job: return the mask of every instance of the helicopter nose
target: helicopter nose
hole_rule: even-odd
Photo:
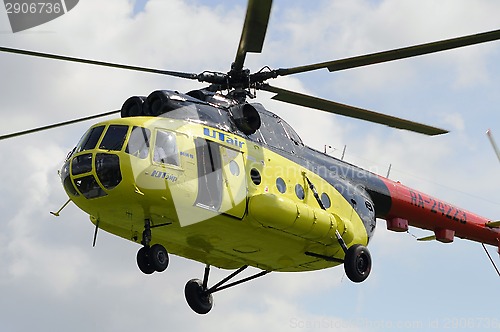
[[[64,186],[68,194],[75,196],[83,195],[85,198],[90,199],[106,196],[108,191],[116,187],[122,180],[122,176],[120,168],[120,160],[119,155],[107,153],[84,153],[70,158],[64,165],[61,171],[61,178]]]

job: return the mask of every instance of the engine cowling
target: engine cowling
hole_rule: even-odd
[[[252,104],[246,103],[245,104],[237,105],[230,108],[233,119],[236,125],[240,131],[247,135],[253,134],[260,128],[261,124],[261,119],[259,114],[255,107]]]
[[[159,116],[169,111],[185,106],[186,99],[181,96],[177,93],[172,91],[164,90],[158,90],[151,93],[146,99],[143,105],[143,114],[147,116]]]
[[[126,100],[122,106],[121,111],[121,117],[123,118],[143,115],[143,105],[147,97],[143,96],[132,96]]]

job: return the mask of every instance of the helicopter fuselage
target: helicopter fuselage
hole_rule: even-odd
[[[347,244],[358,243],[366,245],[376,225],[373,204],[366,192],[340,177],[332,181],[335,170],[327,165],[314,162],[304,163],[303,149],[316,153],[303,145],[300,139],[284,121],[257,104],[261,117],[266,117],[263,127],[252,135],[245,135],[234,130],[226,110],[203,102],[177,108],[160,117],[131,117],[107,121],[92,126],[69,157],[62,171],[63,184],[70,197],[100,228],[129,240],[140,242],[145,219],[152,224],[152,243],[162,243],[172,253],[212,265],[228,269],[248,265],[268,270],[293,271],[315,270],[341,264],[344,254],[335,236],[336,229],[340,232]],[[321,195],[321,200],[326,210],[322,209],[313,196],[305,177],[312,182]],[[327,172],[331,177],[326,179],[319,172]]]
[[[258,112],[262,124],[252,133],[242,133],[235,124],[231,101],[224,101],[224,105],[204,101],[172,91],[163,91],[169,110],[160,116],[133,116],[102,122],[92,126],[69,156],[61,172],[62,181],[71,200],[89,215],[96,226],[123,238],[140,243],[145,221],[151,224],[151,243],[160,243],[174,254],[222,268],[232,269],[247,265],[270,271],[304,271],[322,269],[341,264],[345,254],[335,235],[337,230],[347,246],[354,244],[367,245],[375,230],[376,218],[386,219],[390,230],[405,231],[409,224],[435,231],[437,240],[451,242],[455,234],[495,245],[498,237],[498,230],[473,225],[487,222],[487,220],[306,146],[288,124],[259,104],[248,104]],[[309,182],[319,194],[316,198]]]

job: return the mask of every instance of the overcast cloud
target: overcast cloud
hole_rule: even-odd
[[[0,142],[1,219],[0,238],[0,331],[25,331],[198,331],[290,331],[375,331],[456,327],[483,329],[498,326],[498,279],[480,244],[458,239],[452,244],[420,243],[413,238],[430,234],[413,228],[408,235],[388,232],[381,220],[370,248],[375,265],[371,275],[363,284],[353,284],[344,276],[342,267],[307,273],[276,273],[215,295],[215,308],[206,316],[195,315],[185,303],[183,292],[185,281],[202,275],[204,265],[174,256],[166,273],[147,276],[139,272],[134,259],[139,246],[100,231],[96,248],[92,248],[93,226],[84,213],[71,204],[57,219],[48,214],[67,201],[57,173],[65,157],[92,122]],[[451,134],[431,138],[268,100],[272,95],[261,91],[257,99],[292,125],[308,145],[320,150],[330,144],[330,154],[338,157],[347,144],[346,160],[384,175],[392,163],[391,178],[494,220],[499,217],[499,165],[484,133],[489,127],[500,141],[499,111],[500,41],[424,57],[330,74],[326,70],[275,80],[274,85],[450,129]],[[0,45],[161,69],[192,72],[207,70],[227,71],[235,55],[246,8],[246,1],[152,0],[138,4],[124,0],[85,0],[63,17],[25,32],[12,34],[5,10],[0,9]],[[248,56],[246,64],[253,72],[266,65],[275,68],[301,65],[497,29],[500,2],[486,0],[410,1],[301,1],[275,0],[263,54]],[[0,130],[1,134],[116,109],[131,95],[146,95],[157,88],[184,91],[202,87],[198,83],[151,75],[0,53]],[[229,272],[214,270],[210,280],[217,281]],[[496,262],[500,263],[494,247],[488,247]]]

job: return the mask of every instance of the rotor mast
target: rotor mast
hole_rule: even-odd
[[[48,59],[151,73],[193,80],[210,84],[205,90],[213,92],[228,90],[228,97],[239,103],[245,103],[247,97],[253,97],[251,89],[268,91],[274,94],[273,99],[292,104],[385,125],[396,128],[420,133],[428,135],[439,135],[449,131],[384,114],[307,95],[272,86],[265,82],[269,79],[317,70],[325,68],[332,72],[399,60],[493,41],[500,39],[500,29],[481,33],[395,49],[380,52],[287,68],[272,69],[266,66],[265,69],[252,73],[244,67],[247,53],[261,53],[266,35],[273,0],[249,0],[245,20],[235,58],[228,73],[209,71],[198,73],[183,72],[135,66],[60,55],[5,47],[0,47],[0,53],[8,53]],[[109,115],[109,111],[95,116],[66,121],[2,136],[0,139],[23,135],[78,122],[101,116]]]
[[[231,93],[232,97],[243,103],[249,93],[248,90],[252,85],[250,71],[244,68],[244,64],[247,53],[261,53],[263,48],[272,6],[272,0],[249,0],[245,20],[236,54],[235,59],[231,66],[231,69],[228,73],[228,88],[235,88]]]

